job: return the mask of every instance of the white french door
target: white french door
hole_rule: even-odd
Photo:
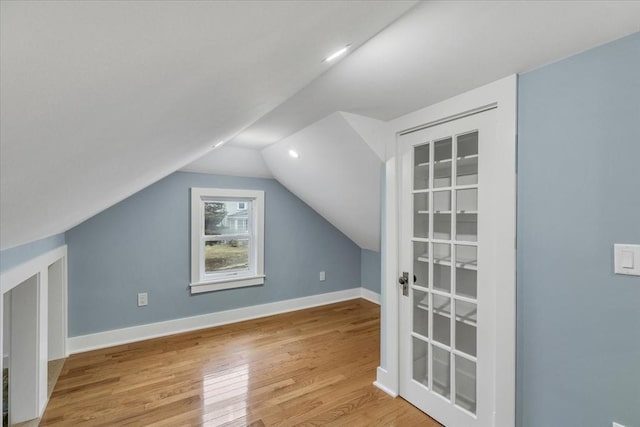
[[[503,245],[513,245],[513,237],[500,231],[499,199],[512,192],[512,180],[501,181],[499,162],[505,161],[496,142],[496,110],[490,110],[398,136],[398,144],[401,172],[399,222],[399,280],[404,291],[400,297],[400,395],[447,427],[492,426],[497,393],[496,374],[496,323],[495,312],[498,293],[496,276],[500,274],[501,262],[497,248]]]

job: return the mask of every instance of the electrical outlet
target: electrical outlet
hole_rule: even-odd
[[[148,295],[145,291],[145,293],[138,293],[137,298],[138,307],[147,306],[148,302]]]
[[[325,275],[325,271],[321,271],[319,274],[319,280],[321,281],[325,281],[326,277]]]

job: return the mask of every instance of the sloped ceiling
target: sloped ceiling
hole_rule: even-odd
[[[421,3],[333,68],[263,117],[232,140],[231,144],[261,149],[336,111],[348,112],[383,120],[389,120],[515,73],[521,73],[640,30],[640,2],[628,1],[427,1]]]
[[[362,248],[378,251],[380,247],[380,185],[382,161],[363,138],[350,124],[340,112],[336,112],[287,138],[263,150],[264,159],[276,179]],[[299,158],[292,158],[288,153],[290,149],[299,153]]]
[[[310,1],[85,1],[2,1],[1,5],[0,40],[0,248],[4,249],[64,231],[206,153],[214,142],[229,138],[261,117],[329,68],[321,59],[347,42],[357,47],[411,7],[416,2]]]
[[[263,152],[268,169],[281,181],[363,247],[375,250],[377,237],[366,237],[362,224],[342,222],[346,212],[339,204],[323,204],[327,192],[299,189],[295,171],[314,189],[328,174],[343,179],[336,187],[352,182],[339,200],[367,197],[372,184],[346,172],[359,163],[363,145],[374,159],[380,157],[379,124],[359,115],[385,121],[514,73],[523,72],[639,30],[640,2],[611,1],[525,2],[478,2],[424,1],[363,45],[365,41],[413,6],[414,1],[295,1],[243,2],[169,1],[17,2],[1,1],[0,8],[0,250],[63,231],[206,154],[186,170],[246,175],[246,158],[253,162],[258,177],[267,173],[256,156],[239,148],[261,149],[282,140]],[[324,153],[313,153],[318,159],[337,156],[320,167],[299,170],[307,155],[295,166],[284,164],[283,139],[325,118],[341,129],[335,134],[322,124],[293,140],[307,151],[306,136],[320,144],[331,140]],[[352,42],[350,54],[331,68],[319,59],[346,42]],[[230,139],[223,149],[211,151],[212,143]],[[377,219],[369,224],[367,233],[378,231]],[[350,141],[342,148],[334,141]],[[362,203],[373,206],[373,199]]]
[[[363,152],[364,144],[380,159],[385,159],[385,140],[390,139],[385,121],[413,111],[511,74],[525,71],[636,31],[640,20],[640,3],[616,2],[423,2],[324,74],[252,125],[229,143],[234,146],[261,149],[267,165],[276,179],[326,218],[361,247],[377,251],[379,243],[379,164]],[[300,152],[300,159],[293,159],[286,153],[292,148]]]

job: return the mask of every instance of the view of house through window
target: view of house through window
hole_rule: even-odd
[[[205,270],[206,274],[228,271],[244,271],[249,270],[251,249],[250,216],[250,201],[221,201],[208,201],[204,203],[204,248]]]

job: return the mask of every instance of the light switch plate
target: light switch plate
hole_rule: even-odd
[[[640,245],[624,244],[614,244],[614,270],[616,274],[631,275],[635,275],[640,276]]]

